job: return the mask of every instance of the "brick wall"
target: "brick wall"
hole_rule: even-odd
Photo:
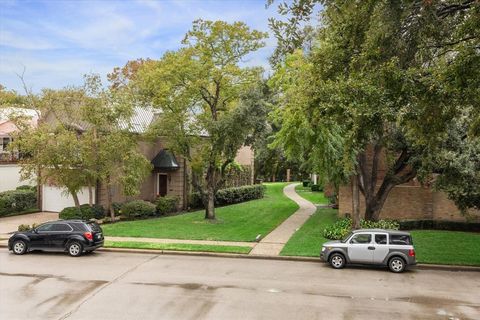
[[[419,185],[417,182],[407,184],[398,186],[392,189],[380,214],[380,219],[394,219],[398,220],[415,219],[428,219],[458,221],[466,221],[465,216],[461,214],[459,210],[452,201],[448,199],[445,193],[434,191],[430,188]],[[340,186],[339,195],[339,214],[342,216],[352,212],[352,198],[351,185]],[[360,210],[361,216],[364,216],[365,205],[362,194],[360,196]],[[471,213],[476,215],[476,220],[480,221],[480,212],[476,212],[472,210]]]

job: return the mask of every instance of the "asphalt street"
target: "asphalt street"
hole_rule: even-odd
[[[59,253],[32,253],[22,256],[16,256],[0,248],[0,319],[7,319],[252,319],[480,319],[480,272],[465,272],[414,270],[399,274],[393,274],[384,269],[375,269],[352,267],[336,271],[321,263],[251,259],[99,252],[75,258]]]

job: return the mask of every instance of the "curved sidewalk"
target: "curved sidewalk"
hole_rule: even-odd
[[[299,185],[297,183],[286,185],[283,191],[285,195],[299,205],[299,209],[282,223],[282,224],[275,229],[264,238],[254,247],[250,253],[250,255],[259,255],[278,256],[285,245],[298,228],[300,228],[317,209],[315,205],[298,195],[295,191],[295,186]]]

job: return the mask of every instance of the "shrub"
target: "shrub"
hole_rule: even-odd
[[[25,190],[36,191],[36,187],[34,186],[26,185],[23,185],[16,187],[16,190]]]
[[[28,231],[32,229],[30,226],[31,225],[26,224],[22,224],[18,226],[18,231]]]
[[[302,183],[303,187],[309,187],[311,185],[311,181],[309,180],[303,180]]]
[[[328,239],[335,240],[339,240],[345,238],[352,229],[352,219],[348,218],[344,218],[339,220],[332,225],[325,228],[323,232],[323,236]],[[397,221],[389,220],[369,221],[361,219],[361,228],[371,229],[375,228],[384,229],[389,229],[398,230],[400,225]]]
[[[311,191],[315,192],[319,192],[323,191],[323,187],[320,185],[316,184],[312,184],[311,187]]]
[[[247,186],[235,187],[218,190],[215,197],[215,205],[221,206],[233,204],[251,200],[263,198],[265,190],[265,186],[261,185],[249,185]],[[189,205],[193,208],[202,208],[203,206],[202,200],[199,193],[192,193],[190,196],[190,201]]]
[[[20,212],[37,207],[37,196],[35,191],[29,190],[19,189],[21,190],[11,190],[3,192],[0,192],[0,216],[5,215],[11,213]]]
[[[84,217],[88,217],[87,219],[95,218],[96,219],[101,219],[105,217],[105,210],[102,205],[95,204],[91,206],[88,204],[84,204],[80,206]]]
[[[121,215],[121,208],[123,204],[124,203],[117,202],[113,202],[112,205],[114,211],[114,215],[117,216]],[[109,213],[106,215],[110,215]]]
[[[465,231],[476,232],[480,232],[480,223],[464,222],[451,221],[431,220],[407,220],[400,222],[400,229],[403,230],[424,229],[435,230]]]
[[[245,186],[223,189],[219,190],[216,194],[215,199],[215,204],[220,206],[238,203],[242,202],[256,199],[263,198],[265,190],[265,187],[262,185],[248,185],[250,186]]]
[[[123,204],[121,208],[122,215],[123,215],[129,218],[143,217],[154,216],[156,212],[156,206],[152,203],[146,201],[140,200],[135,200]]]
[[[59,218],[64,220],[77,219],[85,220],[96,219],[102,219],[105,215],[103,207],[99,205],[95,205],[91,206],[88,204],[84,204],[79,207],[81,208],[73,207],[67,207],[62,210],[59,215]]]
[[[168,213],[176,211],[178,199],[176,197],[166,196],[165,197],[161,197],[157,198],[156,203],[156,213],[162,215]]]

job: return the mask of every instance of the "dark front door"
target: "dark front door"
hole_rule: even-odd
[[[166,196],[167,192],[167,175],[165,174],[159,174],[158,183],[158,192],[161,197]]]

